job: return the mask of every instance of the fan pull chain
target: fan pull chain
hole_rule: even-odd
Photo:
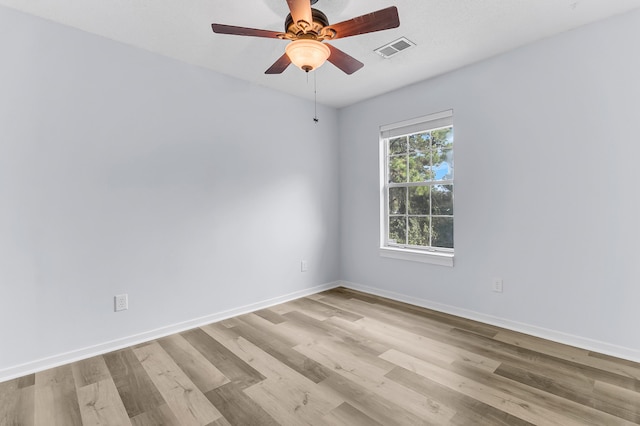
[[[319,121],[318,117],[317,116],[317,89],[316,72],[313,73],[314,77],[314,116],[313,120],[316,125]]]

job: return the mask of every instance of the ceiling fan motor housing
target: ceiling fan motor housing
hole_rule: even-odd
[[[312,8],[312,23],[308,23],[303,21],[294,22],[291,14],[288,14],[285,20],[285,33],[283,38],[291,39],[291,40],[308,38],[309,39],[322,40],[335,38],[336,32],[327,28],[329,24],[327,16],[322,12],[316,9]]]

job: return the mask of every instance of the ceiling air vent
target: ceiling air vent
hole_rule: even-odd
[[[395,55],[400,52],[416,45],[412,42],[404,37],[398,39],[376,49],[373,51],[385,58],[389,58]]]

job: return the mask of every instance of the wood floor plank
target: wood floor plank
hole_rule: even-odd
[[[286,319],[279,314],[270,309],[263,309],[261,310],[255,311],[254,314],[261,317],[266,320],[274,324],[278,324],[286,321]]]
[[[229,379],[188,342],[181,335],[175,334],[158,340],[158,342],[196,386],[204,393],[230,382]]]
[[[471,425],[476,426],[494,426],[498,425],[513,426],[535,426],[535,425],[505,413],[508,418],[507,422],[495,421],[497,419],[483,415],[480,412],[468,411],[458,413],[449,421],[449,426],[467,426]]]
[[[18,401],[15,408],[15,424],[22,426],[29,426],[35,424],[35,386],[30,386],[28,387],[20,388],[18,394]]]
[[[350,403],[345,402],[333,410],[322,418],[322,423],[327,425],[336,426],[342,425],[343,426],[382,426],[382,424],[376,421],[351,405]]]
[[[321,341],[314,344],[299,345],[295,349],[324,365],[343,377],[384,398],[388,399],[395,404],[420,417],[436,424],[444,424],[454,416],[455,412],[441,402],[437,402],[386,378],[385,375],[396,366],[389,361],[387,368],[383,369],[367,362],[363,359],[356,358],[340,350],[331,341]]]
[[[281,324],[276,325],[268,321],[263,318],[253,314],[248,314],[239,317],[242,322],[274,337],[286,344],[292,347],[310,340],[310,337],[303,335],[302,336],[289,333],[286,328],[281,328]],[[291,311],[284,313],[287,314],[291,312]]]
[[[378,340],[372,339],[365,335],[352,332],[356,329],[363,329],[357,323],[340,317],[331,317],[326,320],[322,321],[313,318],[301,312],[295,311],[285,314],[289,321],[278,326],[279,330],[289,333],[308,337],[306,339],[302,339],[300,344],[304,344],[318,340],[327,339],[347,343],[351,346],[359,348],[360,351],[372,354],[377,356],[390,348],[387,344]]]
[[[129,348],[103,355],[106,364],[109,370],[129,417],[134,417],[147,411],[150,411],[165,403],[164,399],[158,391],[146,372],[135,355],[132,349]]]
[[[633,423],[610,414],[596,409],[589,405],[585,405],[575,402],[518,382],[506,379],[496,374],[487,374],[478,370],[462,367],[460,373],[469,379],[496,390],[509,393],[517,398],[528,401],[529,403],[541,406],[555,413],[562,413],[565,417],[569,417],[585,425],[631,425]]]
[[[111,377],[107,377],[106,379],[86,385],[77,389],[81,417],[83,426],[122,426],[131,425],[130,421],[121,399]]]
[[[577,426],[583,424],[564,417],[560,414],[549,411],[514,397],[508,393],[487,387],[469,379],[423,361],[419,359],[393,349],[380,356],[395,363],[399,366],[430,379],[442,385],[508,413],[514,416],[536,424],[543,419],[550,425],[565,426],[573,425]]]
[[[272,335],[268,333],[262,332],[244,323],[230,329],[240,336],[241,336],[281,362],[317,384],[318,383],[328,377],[329,372],[325,367],[313,360],[309,359],[293,349],[288,345]]]
[[[549,377],[527,371],[504,363],[496,370],[496,374],[544,391],[601,411],[634,422],[640,423],[640,392],[631,391],[608,383],[597,381],[588,386],[584,385],[583,381],[573,380],[564,376],[555,376]]]
[[[301,390],[301,387],[286,379],[282,380],[269,378],[244,390],[244,392],[260,405],[271,417],[281,424],[289,425],[304,424],[313,424],[327,412],[334,408],[327,402],[314,396],[309,392]],[[322,389],[320,387],[318,392],[312,394],[322,393]]]
[[[298,309],[297,310],[303,312],[307,315],[318,320],[322,321],[334,316],[336,316],[351,321],[355,321],[362,318],[363,316],[325,303],[307,298],[301,298],[289,302],[290,305]]]
[[[79,405],[72,370],[70,365],[65,365],[40,372],[36,374],[35,381],[35,403],[34,424],[39,425],[76,425],[81,424],[81,419]]]
[[[269,309],[276,313],[280,315],[282,315],[289,312],[295,308],[287,303],[277,305],[273,306],[272,305]]]
[[[34,386],[35,384],[35,372],[34,374],[30,374],[19,378],[17,379],[17,383],[18,389],[21,389],[27,387]]]
[[[230,318],[220,321],[219,324],[224,326],[228,328],[230,328],[237,325],[241,323],[238,317],[234,317]]]
[[[473,398],[430,380],[413,372],[400,367],[396,367],[384,376],[406,387],[424,395],[428,395],[432,398],[437,398],[438,400],[445,401],[448,406],[456,412],[455,416],[451,419],[450,423],[454,425],[460,425],[523,426],[529,426],[533,424]]]
[[[266,377],[265,380],[244,390],[253,399],[276,420],[288,424],[296,418],[310,423],[320,418],[326,413],[344,402],[332,393],[318,387],[315,383],[278,361],[244,338],[236,336],[228,330],[214,324],[202,327],[206,332]]]
[[[167,404],[182,424],[187,425],[201,426],[206,425],[220,418],[222,414],[215,408],[197,387],[162,348],[157,342],[134,350],[135,354]]]
[[[591,367],[606,371],[636,380],[640,380],[640,366],[627,363],[612,362],[608,359],[594,357],[590,355],[590,351],[561,344],[536,337],[523,334],[507,330],[504,330],[496,334],[493,339],[539,352],[569,361],[576,362]]]
[[[179,425],[180,421],[176,417],[167,404],[163,404],[155,408],[140,414],[130,419],[132,426],[158,426]]]
[[[441,424],[424,419],[399,406],[392,401],[369,390],[359,384],[352,381],[338,374],[333,374],[318,385],[334,393],[356,408],[383,425],[418,425],[422,426],[427,425],[436,425]]]
[[[5,398],[9,396],[18,389],[20,388],[19,383],[24,379],[20,378],[16,378],[6,381],[0,382],[0,397],[5,397]],[[35,376],[33,385],[35,385]]]
[[[361,325],[371,332],[382,336],[381,338],[388,340],[392,339],[397,342],[395,346],[398,349],[411,354],[420,358],[425,357],[431,359],[435,356],[441,360],[448,363],[456,361],[471,364],[477,368],[488,371],[493,371],[501,364],[492,359],[467,350],[451,346],[436,339],[422,336],[392,325],[370,318],[363,318],[356,322]]]
[[[640,393],[617,387],[607,383],[596,381],[594,387],[594,407],[600,410],[633,422],[640,424]]]
[[[81,387],[99,382],[105,380],[110,379],[111,375],[102,355],[75,362],[71,365],[74,378],[77,387]]]
[[[344,296],[334,295],[326,295],[321,301],[327,305],[336,307],[346,311],[356,313],[361,317],[374,318],[388,323],[392,325],[396,325],[421,335],[430,335],[435,332],[446,332],[454,328],[450,325],[442,322],[411,311],[404,311],[397,308],[379,304],[373,304],[354,298],[345,299]]]
[[[348,346],[340,342],[336,342],[328,339],[321,339],[313,342],[294,347],[295,350],[310,359],[314,360],[328,369],[335,372],[345,371],[362,376],[364,378],[379,378],[384,376],[388,372],[396,366],[392,363],[373,355],[364,353],[358,350],[349,351]]]
[[[498,375],[512,380],[544,391],[579,403],[585,405],[592,405],[594,397],[593,387],[593,382],[585,384],[582,380],[572,380],[572,378],[560,377],[551,377],[545,376],[505,363],[503,363],[494,373]]]
[[[265,377],[222,345],[200,328],[183,333],[182,336],[194,347],[212,364],[219,370],[232,382],[236,384],[243,389],[259,382],[265,379]]]
[[[20,379],[19,378],[3,382],[0,382],[0,426],[4,426],[18,424],[19,415],[17,406],[20,397],[18,383]]]
[[[212,422],[205,426],[233,426],[226,418],[222,417]]]
[[[0,426],[8,426],[21,425],[30,426],[34,424],[35,386],[21,386],[29,382],[18,378],[4,383],[0,383]]]
[[[629,390],[640,391],[640,381],[626,376],[599,369],[579,363],[554,357],[550,355],[499,341],[459,329],[454,329],[449,333],[458,341],[456,345],[503,363],[507,363],[513,366],[548,377],[559,378],[567,377],[583,381],[586,388],[590,388],[596,380],[612,384]]]
[[[306,298],[313,300],[320,300],[325,296],[321,293],[317,293],[313,294],[306,296]]]
[[[296,346],[295,348],[317,343],[318,341],[329,342],[340,347],[345,351],[357,359],[365,359],[369,363],[378,366],[383,369],[389,369],[391,365],[377,356],[389,349],[387,346],[376,344],[370,340],[365,340],[344,332],[344,330],[329,323],[328,320],[324,321],[320,321],[299,312],[292,312],[285,315],[290,321],[279,326],[286,329],[291,333],[302,334],[306,333],[313,337],[312,341]],[[341,321],[351,322],[351,321],[335,317]]]
[[[386,306],[408,312],[412,312],[418,315],[437,320],[444,324],[454,327],[459,327],[475,333],[489,337],[492,337],[500,331],[503,331],[499,327],[472,321],[459,317],[444,313],[431,310],[402,302],[364,293],[354,290],[343,288],[338,288],[327,291],[327,294],[340,294],[347,298],[354,298],[376,305]]]
[[[487,404],[495,407],[512,415],[535,424],[546,422],[545,424],[566,426],[573,425],[630,425],[631,423],[597,411],[550,394],[543,393],[535,389],[522,386],[518,383],[511,381],[507,382],[499,376],[478,370],[469,369],[464,375],[452,372],[419,359],[392,349],[380,356],[402,367]]]
[[[500,363],[490,358],[469,351],[454,347],[445,343],[409,332],[396,327],[390,326],[379,321],[367,318],[352,323],[338,318],[330,318],[326,323],[335,325],[374,342],[383,343],[387,348],[394,348],[425,360],[442,366],[448,365],[457,360],[464,362],[492,372]]]
[[[205,394],[205,395],[232,425],[247,425],[276,426],[279,424],[259,405],[239,388],[235,383],[229,383],[219,387]]]
[[[288,321],[277,326],[278,329],[287,333],[307,337],[307,339],[302,340],[300,344],[307,343],[315,339],[330,339],[334,338],[339,339],[341,333],[336,335],[331,330],[324,326],[325,322],[329,317],[325,318],[325,320],[321,320],[296,310],[283,315]]]

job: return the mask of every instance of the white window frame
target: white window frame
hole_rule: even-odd
[[[444,111],[400,122],[385,125],[380,127],[380,151],[379,155],[380,165],[380,243],[379,254],[383,257],[433,264],[452,267],[454,263],[454,249],[438,248],[423,248],[391,244],[388,240],[388,230],[389,206],[388,195],[389,191],[388,176],[388,156],[386,139],[403,136],[453,125],[453,110]],[[438,184],[453,184],[453,180],[438,181]]]

